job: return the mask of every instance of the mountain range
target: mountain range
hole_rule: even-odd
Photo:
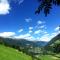
[[[26,39],[18,39],[6,38],[0,37],[0,42],[2,42],[8,45],[21,46],[25,47],[26,46],[28,45],[36,47],[40,47],[44,46],[49,42],[41,41],[30,41]]]

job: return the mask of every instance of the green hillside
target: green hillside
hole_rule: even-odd
[[[2,45],[0,45],[0,60],[29,60],[27,59],[32,60],[31,57],[23,53],[16,50],[12,48],[6,47]]]
[[[41,55],[39,56],[40,60],[60,60],[60,54],[57,54],[53,55]]]
[[[0,60],[60,60],[60,35],[57,36],[50,41],[46,46],[41,48],[40,46],[39,49],[40,49],[39,52],[43,52],[36,55],[33,53],[37,51],[37,48],[34,48],[34,52],[32,52],[28,55],[25,54],[27,53],[20,52],[23,50],[19,51],[13,48],[7,46],[10,46],[5,44],[4,44],[3,40],[1,38],[0,41],[1,45],[0,46]],[[25,49],[24,47],[24,51],[27,52]],[[1,43],[2,41],[3,43]],[[5,45],[5,46],[4,47],[4,45]],[[17,45],[17,47],[18,47],[18,46]],[[30,56],[29,57],[29,55],[30,55]]]

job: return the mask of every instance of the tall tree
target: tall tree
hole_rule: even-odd
[[[60,0],[38,0],[39,4],[39,5],[36,11],[35,10],[35,14],[39,14],[43,9],[45,16],[48,16],[46,15],[50,13],[50,9],[52,9],[52,6],[55,5],[59,6],[60,4]]]

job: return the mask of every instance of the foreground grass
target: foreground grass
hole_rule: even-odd
[[[2,45],[0,45],[0,60],[32,60],[31,57],[23,53],[16,50],[12,48],[6,47]]]
[[[58,56],[60,56],[60,55],[57,54],[57,57],[55,54],[55,56],[49,55],[41,55],[39,56],[40,60],[60,60],[60,58]]]
[[[0,60],[31,60],[33,59],[29,56],[23,53],[18,51],[15,49],[3,46],[4,45],[0,45]],[[57,55],[52,56],[54,55],[39,55],[39,58],[38,56],[39,60],[60,60],[60,54],[55,54]],[[35,60],[37,60],[36,58]]]

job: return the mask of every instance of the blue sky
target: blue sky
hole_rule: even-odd
[[[44,41],[48,41],[53,37],[59,33],[58,29],[60,28],[58,27],[60,24],[60,7],[59,6],[57,7],[53,6],[53,10],[52,8],[50,13],[46,18],[44,15],[43,10],[39,15],[35,15],[35,11],[39,4],[38,4],[37,0],[9,0],[11,1],[5,0],[1,0],[0,5],[0,36],[5,37],[21,38],[24,38],[29,40],[33,40],[37,41],[35,40]]]

